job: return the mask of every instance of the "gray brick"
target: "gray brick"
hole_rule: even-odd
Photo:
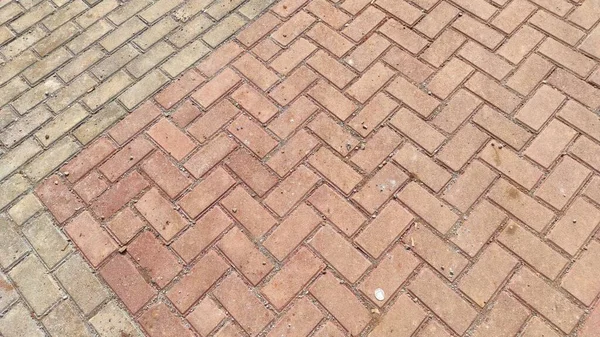
[[[11,23],[10,26],[13,29],[19,34],[35,24],[43,19],[50,14],[55,10],[53,6],[48,2],[44,1],[39,5],[29,10],[23,15]]]
[[[99,42],[107,51],[111,52],[139,32],[143,30],[147,26],[139,18],[133,17],[119,27]]]
[[[105,35],[114,28],[105,20],[101,20],[96,23],[66,45],[73,53],[77,54],[82,51]]]
[[[60,66],[68,61],[73,56],[64,48],[60,48],[36,63],[36,64],[24,71],[23,74],[30,83],[34,83],[38,81],[52,72]]]
[[[209,19],[206,15],[199,15],[187,23],[182,27],[169,36],[168,40],[175,45],[180,48],[186,44],[194,39],[213,25],[213,21]]]
[[[205,55],[211,50],[203,44],[201,40],[196,40],[181,50],[175,55],[163,64],[161,68],[167,72],[171,77],[175,77],[193,64]]]
[[[70,296],[83,312],[85,316],[93,311],[111,295],[107,290],[93,273],[84,260],[77,254],[73,254],[56,270],[54,274]]]
[[[42,319],[42,322],[52,337],[71,336],[83,337],[88,336],[92,336],[92,334],[87,328],[83,320],[79,315],[71,301],[63,301]]]
[[[51,216],[46,212],[45,212],[25,225],[22,231],[30,243],[46,265],[51,269],[74,249],[69,244],[65,236],[58,229],[54,224]]]
[[[72,103],[79,97],[86,93],[89,90],[94,87],[97,83],[93,77],[87,73],[83,73],[83,74],[74,80],[68,85],[57,91],[54,95],[54,97],[50,98],[46,103],[54,112],[58,112],[65,108]]]
[[[178,19],[178,20],[182,22],[186,22],[193,17],[198,13],[206,8],[213,0],[189,0],[172,14]]]
[[[60,69],[57,73],[66,83],[70,81],[86,70],[92,65],[104,57],[104,53],[99,46],[94,46],[75,58],[65,66]]]
[[[15,2],[11,2],[11,3],[1,8],[0,9],[0,25],[2,25],[7,22],[14,18],[23,12],[23,10],[19,5],[19,4]]]
[[[255,18],[269,7],[275,0],[250,0],[241,6],[237,11],[246,17],[251,20]]]
[[[24,168],[23,173],[33,181],[35,182],[39,181],[64,162],[71,156],[77,152],[80,147],[76,142],[69,137],[64,137],[32,161]]]
[[[8,213],[14,222],[21,225],[39,211],[45,208],[44,207],[37,197],[31,193],[26,195],[13,206],[9,209]]]
[[[0,210],[6,206],[14,200],[20,195],[32,186],[30,183],[23,175],[19,174],[15,174],[0,184]],[[0,254],[0,264],[2,260],[4,254]],[[6,250],[4,253],[9,254]],[[2,217],[0,215],[0,223]],[[0,232],[5,233],[1,231]]]
[[[36,138],[46,147],[61,137],[87,117],[88,113],[80,104],[76,104],[62,112],[35,134]]]
[[[19,3],[27,10],[45,0],[19,0]],[[53,1],[55,4],[59,1],[55,0],[57,1]],[[65,0],[61,0],[63,1]]]
[[[21,303],[16,304],[4,317],[0,318],[0,334],[6,337],[42,337],[46,335],[35,322],[27,308]]]
[[[1,26],[0,29],[0,45],[4,45],[7,41],[11,40],[14,36],[12,32],[5,26]]]
[[[0,215],[0,233],[3,233],[0,236],[0,267],[6,268],[22,257],[26,253],[28,252],[30,248],[25,241],[19,234],[5,215]],[[0,192],[4,191],[2,186],[7,182],[0,184]],[[21,177],[19,179],[23,179],[22,176],[17,175],[8,180],[11,180],[15,177]],[[0,193],[0,203],[4,197]]]
[[[3,155],[0,159],[0,181],[16,170],[22,165],[34,156],[39,153],[42,149],[34,140],[30,138],[25,140],[25,141]]]
[[[127,114],[126,110],[122,108],[119,104],[113,102],[106,105],[105,107],[95,114],[73,132],[75,136],[81,143],[86,144],[88,143],[101,133],[108,127]]]
[[[101,337],[121,337],[123,336],[138,337],[144,336],[139,330],[124,309],[121,308],[113,301],[106,305],[94,316],[89,320]]]
[[[0,69],[0,85],[5,83],[19,73],[37,61],[37,58],[33,52],[28,50],[12,60],[3,65]]]
[[[119,99],[127,108],[131,110],[138,104],[143,101],[149,96],[156,91],[163,85],[169,81],[169,78],[157,69],[148,74],[137,83],[125,91],[119,98]]]
[[[214,48],[224,41],[232,35],[243,26],[245,25],[246,19],[236,13],[232,14],[214,26],[208,33],[204,34],[203,39],[206,42],[212,47]]]
[[[148,29],[138,37],[134,39],[134,43],[144,50],[148,49],[148,48],[168,34],[179,25],[174,19],[169,16],[162,18],[159,22],[154,24]]]
[[[107,78],[121,68],[130,61],[136,57],[140,53],[134,47],[129,44],[126,44],[110,56],[101,61],[97,65],[92,68],[92,72],[98,79],[102,80]]]
[[[118,0],[104,0],[90,9],[76,19],[75,20],[79,25],[85,29],[93,24],[102,18],[111,11],[119,6]]]
[[[139,78],[152,69],[158,64],[172,54],[175,50],[172,46],[167,43],[163,41],[157,43],[144,53],[137,57],[127,65],[127,69],[134,77]]]
[[[131,78],[127,74],[122,71],[115,74],[107,80],[99,85],[96,89],[85,96],[82,100],[90,109],[95,110],[102,106],[106,102],[115,96],[132,82]]]
[[[19,297],[19,296],[14,286],[8,279],[5,274],[0,271],[0,312],[4,311],[8,306],[16,301]]]
[[[41,23],[51,31],[56,29],[79,14],[89,8],[83,1],[79,0],[75,0],[52,14]]]
[[[45,107],[42,106],[35,109],[9,126],[0,133],[0,141],[10,148],[22,139],[27,136],[45,122],[53,116]]]
[[[242,3],[245,1],[243,0],[216,0],[211,5],[206,11],[210,16],[217,20],[219,20],[231,12]]]
[[[53,32],[47,37],[35,45],[34,49],[43,57],[47,55],[65,43],[65,42],[78,34],[80,30],[74,23],[70,22],[62,26],[58,29]]]
[[[35,27],[26,32],[22,34],[13,41],[0,49],[1,53],[10,59],[11,59],[33,45],[47,35],[47,33],[44,29],[39,26],[35,26]]]
[[[110,13],[108,17],[110,21],[117,25],[121,24],[144,8],[153,3],[153,0],[130,0],[122,6]]]
[[[185,0],[157,0],[154,4],[143,11],[140,15],[146,22],[151,23],[164,15],[172,9],[176,7]]]
[[[4,129],[5,127],[17,119],[16,115],[13,111],[9,106],[3,107],[5,108],[0,109],[0,129]]]

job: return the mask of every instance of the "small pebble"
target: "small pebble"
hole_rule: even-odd
[[[385,294],[383,289],[379,288],[377,288],[374,293],[375,298],[380,301],[383,301],[385,298]]]

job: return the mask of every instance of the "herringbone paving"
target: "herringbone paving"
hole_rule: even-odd
[[[600,1],[534,0],[344,0],[280,0],[259,16],[269,3],[225,1],[207,6],[203,1],[145,3],[132,0],[108,14],[106,23],[119,25],[112,34],[89,30],[93,43],[81,47],[81,56],[95,46],[109,57],[95,64],[76,61],[70,68],[62,60],[75,54],[76,38],[58,54],[49,42],[33,42],[24,49],[39,60],[30,68],[25,53],[17,48],[2,74],[33,87],[6,100],[8,116],[22,116],[1,132],[7,177],[0,188],[9,215],[3,216],[5,288],[9,290],[0,332],[11,337],[10,322],[27,321],[17,328],[55,335],[142,333],[152,336],[600,336],[600,246],[598,228],[600,221]],[[11,35],[27,30],[26,15],[43,30],[66,30],[49,41],[66,40],[69,22],[79,30],[77,5],[70,1],[61,13],[46,20],[42,3],[7,25]],[[130,66],[137,57],[152,58],[151,49],[162,44],[181,50],[161,63]],[[69,86],[61,74],[76,69],[97,83],[90,92],[81,85]],[[191,24],[169,34],[184,7],[198,10]],[[215,27],[190,33],[189,29],[201,27],[204,14]],[[69,286],[78,275],[89,275],[83,285]],[[51,95],[55,87],[63,90],[74,99]],[[58,100],[69,113],[53,115]],[[94,286],[103,297],[80,291]],[[33,187],[32,194],[13,200]],[[248,27],[234,34],[248,20]]]

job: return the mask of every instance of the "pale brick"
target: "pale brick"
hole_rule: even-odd
[[[582,198],[577,198],[551,230],[546,237],[571,255],[575,255],[588,238],[592,233],[600,221],[600,211],[588,201]]]
[[[0,134],[0,140],[5,146],[11,147],[27,136],[45,122],[53,116],[45,107],[41,107],[30,112],[3,130]]]
[[[144,29],[147,25],[135,16],[120,26],[106,37],[99,42],[107,51],[111,52],[137,33]]]
[[[47,270],[39,260],[34,255],[30,255],[9,272],[9,276],[13,279],[16,285],[25,299],[37,315],[41,315],[62,297],[63,293],[56,282],[47,274]]]
[[[2,54],[9,58],[13,58],[19,54],[24,51],[47,35],[47,32],[40,27],[41,26],[37,26],[18,36],[15,40],[1,48]],[[10,33],[11,38],[13,33]]]
[[[42,260],[49,268],[52,268],[73,250],[72,246],[68,243],[66,238],[63,233],[58,230],[53,221],[51,216],[47,213],[42,213],[41,215],[31,221],[23,227],[22,231]]]
[[[0,287],[0,311],[4,311],[8,306],[14,302],[19,299],[19,295],[16,290],[16,289],[8,279],[4,273],[0,272],[0,283],[3,287]],[[0,333],[2,333],[2,330],[0,330]]]
[[[87,336],[91,337],[93,336],[86,326],[83,320],[74,306],[71,301],[64,301],[52,309],[41,321],[52,336],[80,336],[84,337]]]
[[[141,77],[169,56],[176,50],[173,47],[164,41],[160,41],[152,46],[151,48],[144,53],[140,55],[133,60],[127,64],[126,68],[134,77],[139,78]]]
[[[69,137],[64,137],[43,153],[28,164],[22,171],[33,181],[39,181],[60,165],[79,150],[80,146],[73,140]]]
[[[130,317],[126,311],[118,306],[115,301],[111,301],[100,309],[90,320],[90,322],[101,337],[122,337],[126,336],[135,337],[142,337],[142,334]]]
[[[26,139],[26,140],[11,150],[3,154],[0,158],[0,181],[6,177],[17,169],[22,165],[41,151],[43,149],[32,139]]]
[[[244,25],[247,22],[244,18],[236,13],[232,14],[214,26],[211,30],[204,34],[203,39],[204,41],[214,48],[218,46],[222,42],[228,38]]]
[[[127,112],[121,106],[114,102],[107,105],[95,114],[73,132],[73,134],[81,143],[86,144],[88,143],[112,124],[124,116]]]
[[[70,82],[74,78],[86,70],[92,65],[104,57],[104,53],[99,46],[93,46],[93,47],[84,52],[76,57],[64,67],[57,71],[58,76],[66,82]]]
[[[29,246],[6,216],[0,214],[0,230],[3,234],[0,238],[0,267],[6,268],[22,257],[26,253],[30,250]],[[19,174],[10,179],[0,185],[0,192],[6,193],[5,185],[8,181],[16,179],[14,177],[20,177]],[[4,196],[0,195],[0,202],[3,202]],[[0,208],[2,208],[3,204],[0,204]]]
[[[64,111],[58,115],[35,134],[38,140],[46,147],[65,134],[88,116],[88,112],[80,105],[76,104]]]
[[[43,19],[50,14],[55,10],[53,6],[48,2],[44,1],[39,5],[34,8],[27,11],[24,15],[20,17],[16,20],[10,23],[10,27],[18,33],[20,33],[24,31],[35,24]]]
[[[29,82],[34,83],[38,81],[52,72],[60,66],[68,61],[73,56],[64,48],[60,48],[36,63],[31,67],[24,71],[23,74]]]
[[[34,337],[42,337],[46,335],[43,330],[39,327],[37,323],[31,316],[31,314],[27,308],[23,303],[18,303],[0,319],[0,334],[6,337],[19,337],[23,336]]]
[[[498,54],[502,56],[514,64],[518,64],[545,36],[537,30],[529,26],[523,26],[498,49]]]
[[[207,16],[203,15],[199,15],[178,29],[169,36],[168,40],[176,46],[176,47],[181,48],[189,42],[195,39],[199,35],[211,27],[213,23]]]
[[[67,46],[73,53],[79,53],[98,40],[102,37],[109,32],[113,30],[113,27],[105,20],[101,20],[96,23],[77,37],[68,43]]]
[[[85,316],[90,313],[102,303],[110,295],[107,290],[93,273],[80,255],[74,254],[54,272],[54,274],[73,300],[83,312]]]
[[[140,13],[140,17],[141,17],[146,21],[150,23],[154,22],[156,20],[183,2],[185,0],[159,0]]]
[[[13,206],[8,210],[8,213],[14,222],[21,225],[40,210],[44,209],[44,207],[37,197],[33,194],[27,194]]]
[[[43,57],[47,56],[50,53],[65,43],[66,41],[79,34],[80,30],[73,22],[69,22],[53,32],[47,37],[42,40],[35,45],[34,49]]]
[[[117,6],[119,7],[113,11],[108,15],[108,19],[117,25],[120,25],[128,19],[146,7],[153,3],[153,0],[132,0],[121,6]]]
[[[90,26],[102,18],[111,11],[119,6],[118,0],[104,0],[99,3],[87,11],[82,15],[75,19],[75,20],[81,27],[86,28]]]
[[[169,58],[169,60],[160,67],[172,77],[175,77],[189,67],[203,56],[207,54],[210,49],[205,46],[199,39],[190,44],[180,51],[175,55]]]
[[[168,34],[178,26],[178,23],[174,19],[168,16],[158,22],[154,24],[133,40],[134,43],[144,50],[148,49],[148,48]]]
[[[51,94],[59,89],[64,85],[55,77],[51,77],[42,83],[35,86],[20,97],[12,103],[12,106],[22,115],[28,112],[29,110],[42,101],[47,98],[47,95]],[[41,106],[36,109],[36,111],[48,111],[45,107]],[[31,114],[32,112],[28,113]]]
[[[21,79],[22,78],[17,77],[12,80],[7,84],[0,90],[0,106],[3,106],[17,96],[28,89],[30,89],[26,82]]]
[[[4,64],[0,69],[0,85],[5,83],[19,73],[33,64],[37,61],[37,56],[33,52],[28,50],[17,57]]]
[[[55,113],[62,110],[73,103],[74,101],[96,85],[97,84],[96,80],[91,77],[88,73],[84,73],[71,82],[71,83],[54,93],[53,97],[49,99],[46,103]]]
[[[95,88],[96,89],[83,97],[82,102],[88,106],[91,110],[96,110],[104,105],[109,100],[118,94],[119,92],[132,83],[132,79],[124,71],[119,71]]]
[[[81,0],[76,0],[62,7],[51,16],[46,19],[42,22],[45,27],[52,31],[56,29],[76,16],[87,9],[89,7]]]

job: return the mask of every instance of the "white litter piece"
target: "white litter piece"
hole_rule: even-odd
[[[377,288],[374,293],[375,297],[377,300],[382,301],[385,299],[385,294],[383,289],[379,288]]]

